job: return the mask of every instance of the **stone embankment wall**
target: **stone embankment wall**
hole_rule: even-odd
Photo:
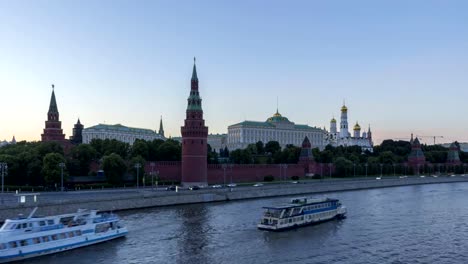
[[[363,189],[425,184],[461,182],[468,182],[468,177],[414,178],[374,180],[338,180],[297,184],[268,185],[260,187],[240,187],[229,189],[206,189],[195,191],[184,190],[179,192],[167,191],[138,190],[130,191],[100,191],[89,192],[83,191],[76,194],[72,192],[65,194],[43,194],[39,196],[37,203],[28,202],[20,205],[18,203],[2,201],[0,208],[0,222],[7,218],[12,218],[20,214],[27,216],[35,206],[39,207],[37,214],[44,215],[50,215],[76,212],[78,208],[95,209],[106,211],[114,211],[163,206],[237,200],[280,196],[299,195],[328,192],[355,190]]]

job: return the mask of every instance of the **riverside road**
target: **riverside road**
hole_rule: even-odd
[[[114,211],[161,206],[166,206],[182,204],[211,202],[237,200],[292,195],[296,195],[353,190],[411,185],[438,183],[444,183],[468,181],[468,177],[459,175],[454,177],[403,177],[385,177],[381,179],[372,178],[340,179],[310,180],[297,183],[287,182],[275,184],[266,184],[262,186],[243,185],[232,188],[206,188],[198,190],[193,190],[182,189],[177,192],[173,191],[167,191],[163,188],[153,189],[149,187],[137,189],[131,188],[77,191],[59,192],[44,192],[37,195],[37,202],[33,202],[33,197],[27,195],[25,203],[20,203],[20,196],[29,193],[8,193],[0,194],[0,221],[21,214],[27,215],[35,206],[39,207],[38,213],[45,215],[75,212],[79,208],[95,209],[109,211]]]

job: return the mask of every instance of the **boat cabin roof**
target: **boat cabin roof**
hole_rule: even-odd
[[[291,203],[279,205],[277,206],[263,207],[264,209],[275,210],[281,210],[291,208],[301,207],[307,205],[311,205],[324,203],[329,202],[334,202],[339,201],[338,199],[330,198],[311,198],[301,197],[299,198],[295,198],[291,199]]]

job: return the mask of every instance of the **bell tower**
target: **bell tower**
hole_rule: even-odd
[[[191,83],[191,89],[188,99],[188,103],[186,111],[186,118],[184,122],[184,126],[181,127],[182,141],[182,160],[181,181],[183,186],[196,185],[207,185],[207,145],[208,127],[205,126],[205,122],[203,118],[202,100],[199,94],[199,85],[196,68],[195,59],[194,57],[194,62]]]

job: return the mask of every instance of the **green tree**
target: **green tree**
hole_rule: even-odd
[[[77,171],[73,170],[74,173],[79,173],[76,175],[81,176],[83,176],[88,175],[89,169],[91,163],[94,159],[98,158],[98,152],[91,146],[93,145],[85,144],[80,144],[72,149],[71,151],[71,155],[72,159],[76,161],[76,162],[71,161],[69,162],[71,166],[76,167],[76,165],[78,165],[78,169]],[[72,171],[71,169],[70,167],[70,171]]]
[[[263,155],[265,152],[265,147],[263,142],[262,141],[258,141],[256,144],[256,147],[258,154]]]
[[[140,156],[144,158],[144,159],[148,159],[149,157],[149,143],[144,140],[136,139],[131,148],[131,156],[134,157]]]
[[[343,157],[339,157],[335,160],[334,165],[335,163],[335,171],[336,175],[341,176],[350,176],[350,173],[348,173],[353,167],[353,163],[349,160]]]
[[[279,142],[275,141],[269,141],[265,146],[265,152],[271,153],[273,155],[279,151],[281,150],[281,146],[280,146]]]
[[[42,174],[46,183],[49,185],[53,185],[56,184],[56,186],[60,186],[61,180],[61,167],[58,165],[61,163],[65,163],[65,159],[62,154],[56,153],[49,153],[44,156],[43,161]],[[68,174],[66,168],[63,168],[63,171],[64,183],[68,177]]]
[[[127,170],[127,166],[121,156],[115,153],[111,154],[103,157],[102,167],[109,183],[114,184],[121,184],[122,182],[123,176]]]
[[[172,140],[168,140],[166,141],[160,145],[157,151],[158,155],[158,159],[156,160],[173,161],[177,161],[181,160],[181,147],[179,142]]]

